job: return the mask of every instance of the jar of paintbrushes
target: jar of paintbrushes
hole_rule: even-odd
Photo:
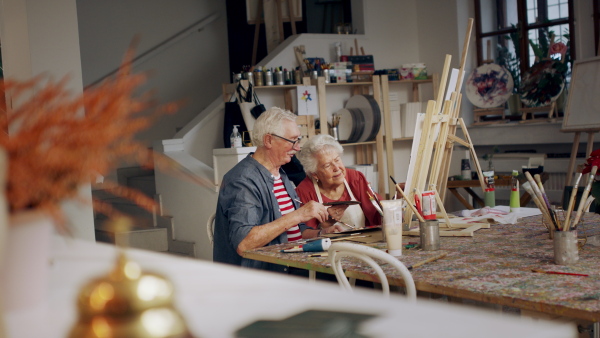
[[[583,193],[576,211],[575,210],[575,201],[582,175],[581,172],[576,178],[566,211],[565,210],[564,215],[551,207],[539,175],[535,174],[535,180],[529,172],[525,172],[528,182],[522,185],[531,196],[535,203],[542,213],[545,225],[546,223],[553,238],[554,254],[554,260],[556,264],[563,265],[575,264],[579,260],[578,249],[578,245],[577,228],[582,218],[584,210],[588,208],[594,198],[589,195],[597,170],[595,165],[591,170]]]

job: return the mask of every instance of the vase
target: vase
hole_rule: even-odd
[[[510,114],[511,115],[519,115],[521,114],[520,110],[521,106],[520,96],[517,94],[512,94],[509,98],[507,102]]]
[[[28,211],[15,214],[9,217],[9,224],[2,256],[3,261],[1,266],[0,285],[3,295],[2,300],[4,311],[10,312],[34,307],[44,302],[47,296],[49,273],[49,256],[53,226],[53,221],[46,213],[35,211]]]

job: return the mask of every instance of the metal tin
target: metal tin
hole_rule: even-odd
[[[293,84],[293,77],[291,71],[284,70],[283,77],[284,75],[284,83],[287,85]]]
[[[325,83],[330,83],[330,74],[329,69],[323,69],[322,71],[324,79],[325,79]]]
[[[435,196],[435,191],[424,191],[422,194],[422,213],[423,217],[427,220],[435,220],[436,216],[437,206]]]
[[[311,78],[316,80],[317,78],[318,80],[318,71],[315,70],[311,72]]]
[[[253,72],[245,72],[243,75],[244,79],[248,80],[250,84],[254,85],[254,77]]]
[[[270,70],[266,70],[268,71],[264,72],[265,77],[264,80],[266,86],[272,86],[273,84],[273,75],[271,71]]]
[[[283,85],[285,84],[284,79],[283,71],[277,71],[276,73],[275,71],[276,80],[276,84],[279,85]]]
[[[294,79],[296,84],[302,84],[302,72],[299,70],[295,70],[294,73]]]
[[[571,231],[555,231],[553,240],[554,244],[554,260],[556,264],[561,265],[569,265],[578,262],[579,258],[578,252],[577,237],[577,230]]]
[[[242,74],[240,73],[234,73],[233,76],[233,83],[238,83],[242,78]]]
[[[261,71],[255,71],[254,74],[254,84],[257,86],[263,86],[263,72]]]
[[[439,224],[437,220],[428,220],[424,222],[419,222],[420,244],[421,248],[426,251],[435,251],[440,249]]]

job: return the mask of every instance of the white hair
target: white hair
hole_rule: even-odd
[[[271,108],[262,113],[255,122],[251,135],[253,146],[260,147],[264,146],[263,140],[265,135],[270,134],[282,135],[285,131],[282,121],[287,120],[294,122],[296,121],[297,115],[287,110],[276,107],[271,107]]]
[[[318,164],[315,155],[318,153],[335,153],[341,156],[343,153],[343,147],[332,136],[324,134],[320,134],[310,138],[308,141],[303,144],[301,151],[296,154],[303,167],[305,172],[309,175],[316,173]]]

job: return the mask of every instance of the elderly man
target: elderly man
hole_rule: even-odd
[[[328,208],[317,202],[311,201],[301,206],[293,186],[280,166],[289,162],[296,152],[300,150],[300,131],[295,121],[297,116],[288,111],[274,107],[265,112],[256,120],[252,134],[252,142],[257,148],[256,152],[250,154],[227,173],[223,178],[218,200],[215,222],[213,257],[214,261],[254,268],[285,272],[289,271],[286,267],[242,258],[240,254],[247,250],[265,246],[295,241],[304,238],[313,238],[323,233],[336,231],[340,228],[315,229],[309,228],[303,223],[315,217],[321,223],[329,218]]]

